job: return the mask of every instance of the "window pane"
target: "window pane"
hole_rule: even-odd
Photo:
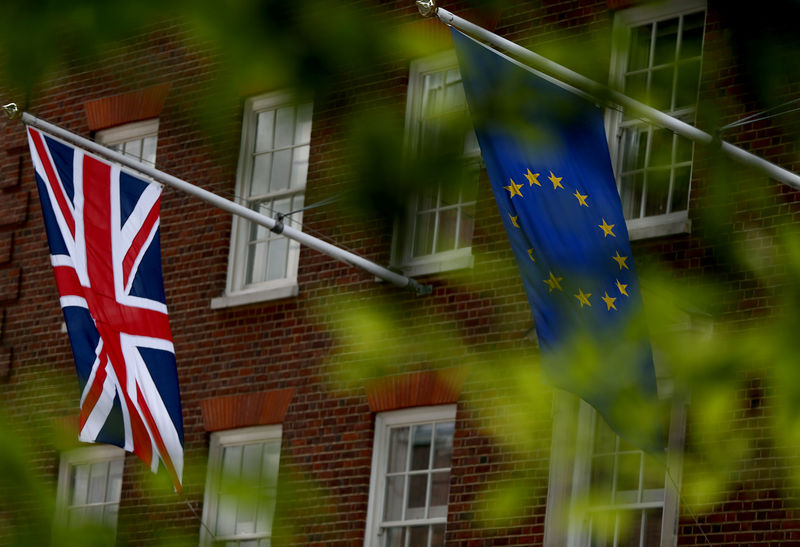
[[[255,156],[254,161],[250,188],[247,197],[258,196],[262,196],[268,193],[269,189],[270,174],[272,169],[272,153],[266,153]]]
[[[627,75],[625,79],[625,90],[626,94],[635,99],[641,101],[646,102],[649,100],[648,95],[648,73],[644,72]]]
[[[642,128],[632,128],[625,129],[622,138],[623,172],[627,172],[638,169],[644,168],[646,159],[646,154],[649,135],[649,130]]]
[[[270,192],[274,192],[286,190],[289,186],[292,162],[292,149],[286,149],[274,153],[271,173],[270,178]]]
[[[427,497],[428,479],[428,474],[409,475],[408,490],[407,511],[405,517],[406,520],[412,519],[425,518],[425,510]]]
[[[385,503],[384,516],[384,521],[396,521],[402,519],[403,499],[405,479],[405,475],[388,477],[386,481]]]
[[[398,527],[396,528],[389,528],[384,531],[383,538],[384,536],[383,545],[386,547],[405,547],[405,527]]]
[[[310,146],[306,145],[293,149],[293,162],[291,172],[291,188],[303,188],[306,183],[307,176]]]
[[[89,477],[90,465],[86,464],[75,466],[72,483],[72,500],[71,505],[84,505],[87,501],[88,495]]]
[[[457,248],[469,247],[471,244],[471,237],[474,230],[474,206],[466,206],[461,209],[460,226],[458,236]]]
[[[266,280],[266,259],[269,243],[267,242],[260,242],[248,245],[247,275],[246,280],[246,284],[258,283]]]
[[[620,514],[620,521],[618,533],[619,537],[617,544],[620,547],[645,547],[650,544],[641,544],[642,511],[627,511]]]
[[[440,217],[435,248],[435,252],[442,252],[454,249],[456,244],[456,235],[458,227],[458,209],[448,209],[440,212]]]
[[[88,503],[100,503],[105,501],[106,481],[108,474],[108,462],[99,462],[91,465],[89,481]]]
[[[663,21],[656,22],[656,30],[655,45],[653,57],[653,66],[674,62],[677,48],[678,22],[678,17]]]
[[[650,155],[648,163],[650,167],[667,166],[672,163],[672,155],[674,134],[670,131],[663,129],[658,129],[652,131]]]
[[[157,136],[148,136],[143,139],[142,152],[141,159],[145,162],[154,165],[156,158]]]
[[[645,212],[646,216],[665,214],[667,211],[667,198],[669,189],[670,177],[670,171],[667,169],[649,170],[647,173],[647,178]]]
[[[423,425],[415,425],[412,429],[412,453],[410,469],[414,470],[425,469],[429,468],[431,442],[432,428],[432,424],[425,424]]]
[[[675,169],[673,177],[672,205],[671,212],[687,210],[688,206],[688,202],[690,186],[691,167],[688,166]]]
[[[420,547],[426,547],[428,544],[428,535],[429,533],[428,526],[415,526],[409,528],[409,546]]]
[[[289,243],[288,239],[283,237],[270,240],[268,249],[267,268],[267,279],[270,280],[285,278],[287,274],[286,269],[288,259],[288,253]]]
[[[700,60],[681,63],[678,68],[678,75],[676,91],[676,99],[675,108],[692,107],[697,104],[699,88],[700,68]]]
[[[644,546],[659,545],[660,541],[663,512],[661,508],[654,508],[643,511],[645,520],[644,525]]]
[[[438,524],[431,526],[431,547],[443,547],[445,538],[445,524]]]
[[[649,100],[650,106],[659,110],[671,110],[672,102],[672,95],[675,66],[671,65],[664,68],[653,70],[651,77]]]
[[[406,461],[408,449],[408,442],[409,428],[404,427],[400,428],[391,428],[388,464],[388,473],[406,471]]]
[[[297,128],[295,134],[294,145],[306,144],[310,142],[312,122],[312,103],[305,103],[297,107]]]
[[[274,145],[275,149],[291,146],[294,138],[295,122],[295,110],[293,106],[286,106],[278,109],[276,115],[276,132]]]
[[[640,217],[644,178],[643,174],[634,174],[636,175],[623,176],[621,186],[621,196],[624,215],[626,219],[632,219]]]
[[[701,11],[684,17],[683,22],[683,28],[680,58],[685,59],[691,57],[697,57],[701,55],[704,25],[705,16],[705,12]]]
[[[450,476],[450,472],[431,473],[431,481],[430,506],[429,517],[433,518],[438,517],[446,517],[448,501]]]
[[[142,143],[141,139],[135,139],[124,143],[124,153],[129,156],[137,159],[141,159]]]
[[[591,481],[591,495],[596,499],[598,504],[606,504],[611,502],[611,488],[613,480],[614,464],[614,455],[605,455],[592,458]]]
[[[692,160],[693,147],[693,143],[688,139],[680,136],[676,136],[675,149],[675,157],[676,163],[687,162]]]
[[[120,459],[109,462],[109,477],[107,483],[107,489],[105,501],[118,501],[120,499],[124,464],[124,459]]]
[[[255,152],[263,152],[273,149],[274,120],[275,116],[275,110],[267,110],[258,114],[257,119],[256,141],[255,146]]]
[[[617,479],[616,483],[617,497],[622,492],[638,490],[639,484],[641,453],[634,453],[630,454],[619,454],[617,461]]]
[[[632,29],[628,63],[628,70],[631,71],[647,68],[649,64],[650,51],[652,28],[652,24],[646,24]]]
[[[435,214],[430,213],[416,215],[414,246],[412,251],[414,256],[423,256],[433,253],[433,234],[435,227]]]
[[[452,453],[452,449],[454,430],[454,422],[442,422],[435,425],[435,440],[433,468],[443,468],[450,467]]]

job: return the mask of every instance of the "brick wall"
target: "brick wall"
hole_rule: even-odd
[[[171,189],[164,190],[161,227],[163,271],[178,364],[186,435],[185,500],[173,495],[164,480],[153,479],[138,459],[127,457],[120,515],[120,543],[148,544],[168,538],[196,542],[200,524],[187,503],[200,513],[209,434],[203,420],[203,400],[269,392],[292,393],[283,418],[281,465],[282,496],[275,521],[286,542],[298,545],[362,545],[368,500],[374,421],[368,397],[368,376],[413,373],[463,366],[467,372],[459,397],[447,530],[448,545],[537,545],[543,538],[551,429],[551,391],[543,385],[525,393],[506,382],[536,348],[525,334],[534,325],[484,174],[482,178],[473,244],[475,267],[463,275],[420,278],[434,287],[432,296],[417,298],[306,248],[301,251],[297,298],[212,311],[208,302],[224,291],[231,223],[230,216]],[[53,418],[75,414],[79,404],[70,349],[62,324],[32,172],[21,125],[3,121],[0,159],[0,388],[20,426],[48,428]],[[87,66],[54,81],[28,106],[35,115],[86,136],[90,131],[84,107],[85,102],[168,82],[171,87],[159,121],[158,168],[226,196],[233,195],[243,96],[219,98],[216,133],[210,136],[192,114],[221,68],[214,49],[192,42],[177,25],[141,37],[138,48],[108,52],[102,67]],[[765,278],[735,267],[711,219],[695,213],[702,208],[733,212],[731,233],[759,248],[767,246],[781,220],[799,217],[797,194],[777,184],[766,184],[771,198],[765,206],[752,186],[759,176],[736,177],[724,203],[702,182],[713,153],[697,149],[692,196],[693,233],[634,243],[640,265],[664,264],[675,279],[722,288],[715,316],[727,328],[741,329],[772,314],[781,295],[778,272]],[[737,545],[799,541],[800,525],[774,468],[790,464],[772,449],[774,435],[761,409],[770,402],[770,388],[754,377],[740,393],[741,414],[729,417],[732,427],[766,431],[759,458],[744,461],[720,494],[721,503],[696,504],[699,525],[687,510],[682,511],[679,544],[721,544]],[[393,58],[376,73],[339,76],[330,93],[315,102],[306,202],[310,204],[364,182],[344,161],[355,152],[343,133],[354,107],[404,109],[409,60]],[[554,51],[559,61],[601,80],[607,78],[610,14],[606,2],[544,2],[503,7],[494,23],[499,33],[539,51]],[[330,205],[305,212],[304,224],[379,264],[389,264],[393,218]],[[720,120],[734,120],[755,108],[732,57],[723,25],[712,10],[708,23],[703,100],[718,103]],[[769,122],[731,132],[731,140],[788,167],[797,166],[793,139]],[[391,320],[375,346],[357,344],[347,326],[356,318],[368,318],[375,309],[386,309]],[[527,485],[512,516],[499,517],[485,503],[494,493],[521,483]],[[416,11],[406,2],[385,2],[380,8],[399,25],[417,25]],[[55,445],[44,445],[32,466],[53,481],[59,464]],[[516,379],[539,386],[537,369]],[[582,48],[596,48],[599,56],[573,55]],[[686,482],[698,478],[689,467]],[[525,423],[524,432],[509,424]]]

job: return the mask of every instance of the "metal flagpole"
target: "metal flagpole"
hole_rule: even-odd
[[[148,176],[161,183],[196,197],[225,211],[239,216],[345,263],[352,265],[396,286],[411,289],[419,295],[431,294],[433,288],[429,285],[423,285],[411,278],[399,274],[350,252],[284,224],[281,220],[271,218],[155,168],[38,118],[28,113],[20,113],[16,105],[12,103],[2,107],[10,118],[19,118],[23,123],[36,127]]]
[[[623,107],[627,112],[693,141],[704,144],[716,143],[726,155],[743,164],[754,168],[775,179],[800,191],[800,176],[774,164],[741,148],[716,138],[710,134],[601,84],[514,43],[435,5],[435,0],[416,0],[421,15],[428,17],[436,16],[443,23],[454,27],[495,47],[506,51],[525,62],[528,66],[590,95],[596,99],[613,103]]]

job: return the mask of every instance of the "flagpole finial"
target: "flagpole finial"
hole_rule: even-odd
[[[416,0],[416,4],[418,8],[420,14],[424,17],[431,17],[435,15],[438,8],[436,5],[436,0]]]
[[[17,103],[8,103],[2,107],[2,108],[9,120],[13,120],[21,118],[21,112],[16,104]]]

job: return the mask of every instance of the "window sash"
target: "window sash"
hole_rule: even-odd
[[[628,94],[688,123],[694,123],[699,90],[705,11],[705,2],[697,0],[670,3],[655,10],[648,6],[620,12],[614,24],[624,26],[627,41],[613,53],[611,82]],[[663,139],[656,141],[653,136],[665,132],[616,113],[611,116],[610,130],[614,137],[611,141],[618,186],[622,199],[625,216],[628,221],[646,221],[642,228],[654,221],[680,229],[686,222],[676,222],[673,215],[679,214],[684,221],[688,207],[694,146],[688,140],[669,133],[668,153],[664,153]],[[658,29],[673,24],[670,54],[666,57],[658,44],[664,37]],[[692,67],[696,74],[690,82],[692,89],[688,95],[680,93],[682,80],[688,74],[687,67]],[[668,93],[659,98],[651,94],[651,89],[659,90],[664,82],[655,81],[669,73]],[[684,40],[691,33],[691,53],[683,56]],[[644,49],[637,45],[636,35],[646,36]],[[692,20],[692,25],[686,26],[686,20]],[[703,19],[698,26],[696,17]],[[642,235],[650,231],[641,230]]]
[[[107,445],[98,445],[69,451],[62,454],[59,466],[57,519],[68,528],[90,522],[101,523],[115,533],[120,502],[123,477],[125,452],[121,448]]]
[[[249,99],[245,104],[240,154],[236,188],[237,199],[247,207],[272,217],[282,214],[294,213],[283,222],[287,225],[301,230],[305,190],[309,160],[313,105],[309,102],[296,103],[288,93],[278,92]],[[264,292],[266,300],[271,289],[278,289],[274,297],[286,294],[281,289],[296,282],[300,248],[299,244],[243,219],[234,216],[226,294],[232,295]]]
[[[96,141],[113,150],[152,166],[156,164],[157,141],[159,125],[159,119],[139,121],[100,131],[96,135]]]
[[[260,426],[212,433],[210,442],[203,513],[201,531],[201,545],[210,545],[220,543],[234,543],[257,540],[265,541],[267,546],[271,536],[277,492],[277,479],[279,467],[281,436],[281,426]],[[253,476],[248,475],[247,467],[253,472]]]
[[[471,129],[465,132],[461,149],[454,152],[462,155],[469,164],[474,163],[475,179],[471,187],[450,188],[442,184],[432,184],[432,188],[409,199],[402,228],[396,232],[394,258],[399,264],[408,267],[420,266],[429,263],[438,263],[436,270],[449,269],[440,265],[447,264],[451,267],[463,267],[466,263],[458,258],[471,255],[471,247],[477,186],[477,162],[480,152],[474,133]],[[463,117],[466,123],[468,116],[466,101],[454,53],[450,53],[417,61],[411,65],[406,114],[406,144],[412,154],[436,152],[445,142],[441,138],[445,122],[455,117]]]
[[[434,547],[443,543],[447,514],[455,421],[455,405],[444,405],[433,407],[420,407],[377,414],[374,441],[370,494],[365,545],[369,547],[386,546],[430,545]],[[409,507],[412,502],[410,498],[416,490],[417,504]],[[390,489],[395,489],[395,496],[391,497]]]

